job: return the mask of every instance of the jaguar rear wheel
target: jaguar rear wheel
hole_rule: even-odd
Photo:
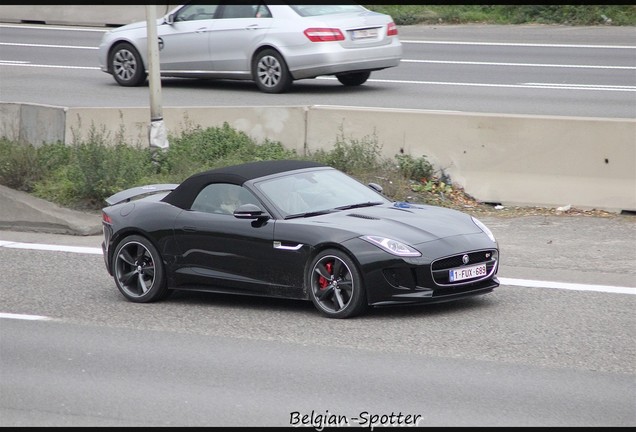
[[[115,249],[113,257],[113,276],[118,289],[129,301],[143,303],[160,300],[167,297],[169,292],[167,287],[164,268],[159,252],[149,240],[142,236],[132,235],[122,240]]]

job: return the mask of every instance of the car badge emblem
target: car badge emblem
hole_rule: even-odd
[[[462,256],[462,260],[463,264],[468,264],[469,260],[469,256],[466,254]]]

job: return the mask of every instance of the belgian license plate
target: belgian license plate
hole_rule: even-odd
[[[352,39],[354,40],[372,38],[376,38],[378,34],[378,33],[377,29],[373,28],[371,29],[366,29],[354,30],[352,33]]]
[[[487,272],[486,264],[477,265],[468,267],[463,267],[449,270],[449,278],[450,282],[455,282],[468,279],[486,276]]]

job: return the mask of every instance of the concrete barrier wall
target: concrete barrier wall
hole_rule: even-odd
[[[268,139],[279,141],[287,148],[294,149],[302,155],[304,151],[307,107],[240,107],[163,107],[162,110],[165,126],[169,135],[175,136],[199,126],[204,128],[221,126],[226,122],[233,128],[244,132],[258,142]],[[133,145],[149,146],[149,134],[150,112],[149,108],[66,108],[65,137],[64,142],[68,144],[86,139],[88,132],[92,129],[107,132],[112,137],[120,136],[127,142]]]
[[[6,5],[0,6],[0,22],[26,23],[35,23],[88,26],[110,26],[115,27],[138,21],[146,21],[145,5],[141,4],[137,5],[50,5],[37,4],[39,5]],[[173,9],[177,5],[157,4],[156,9],[157,18],[161,17]]]
[[[221,126],[225,122],[260,142],[266,139],[277,141],[301,154],[321,149],[330,150],[342,134],[345,139],[375,138],[382,149],[383,156],[392,157],[401,152],[417,157],[424,156],[438,169],[443,169],[453,182],[478,200],[507,205],[522,205],[556,207],[568,205],[584,209],[601,209],[615,212],[636,210],[636,119],[618,119],[532,116],[434,112],[419,110],[390,110],[324,106],[264,107],[163,107],[165,125],[169,135],[176,136],[192,128]],[[92,128],[113,138],[119,136],[132,145],[149,145],[150,108],[69,108],[30,104],[0,103],[0,136],[37,145],[59,141],[69,144],[86,139]]]
[[[414,110],[386,110],[311,106],[297,107],[162,108],[168,133],[176,134],[195,126],[220,126],[225,122],[258,140],[271,139],[299,152],[330,148],[335,143],[341,128],[346,137],[358,138],[375,135],[386,157],[391,157],[402,151],[415,157],[424,156],[470,194],[481,201],[512,205],[561,206],[569,204],[581,208],[594,208],[612,211],[636,211],[636,120],[448,113],[439,113]],[[148,145],[149,108],[68,108],[39,105],[0,103],[0,136],[35,144],[60,141],[68,143],[85,138],[91,127],[114,136],[121,134],[126,143]],[[87,5],[70,7],[66,5],[2,5],[0,9],[0,22],[27,22],[95,26],[117,26],[146,19],[145,5]],[[157,5],[157,17],[163,16],[176,6]]]
[[[612,211],[636,209],[636,121],[629,119],[612,119],[429,112],[414,110],[385,110],[356,108],[320,107],[309,110],[307,125],[307,145],[309,149],[326,148],[336,141],[324,131],[334,130],[336,125],[342,125],[344,131],[356,137],[376,135],[385,155],[392,156],[402,151],[415,157],[424,156],[438,169],[442,169],[469,194],[481,201],[506,204],[557,207],[569,204],[575,207],[605,209]]]

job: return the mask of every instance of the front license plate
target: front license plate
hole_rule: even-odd
[[[474,266],[457,268],[455,269],[449,270],[449,278],[450,282],[455,282],[468,279],[485,276],[487,273],[486,263]]]
[[[372,38],[376,38],[378,34],[378,33],[377,29],[373,28],[374,29],[368,29],[354,30],[352,33],[352,39],[354,40]]]

